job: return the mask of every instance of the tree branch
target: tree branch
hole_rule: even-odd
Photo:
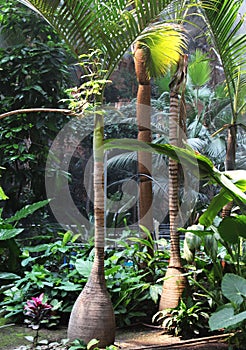
[[[60,113],[68,115],[75,115],[73,114],[75,113],[68,109],[64,109],[48,108],[32,108],[28,109],[22,109],[10,111],[3,114],[0,114],[0,119],[2,119],[9,116],[17,114],[35,113],[42,112],[49,112]]]

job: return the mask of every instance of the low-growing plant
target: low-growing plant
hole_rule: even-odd
[[[44,295],[43,293],[39,295],[41,296],[36,297],[32,297],[30,301],[29,299],[24,307],[25,323],[31,328],[36,331],[36,332],[35,336],[31,337],[29,336],[27,339],[32,342],[34,348],[37,346],[39,338],[39,331],[41,324],[48,321],[51,316],[51,312],[52,306],[43,301]]]
[[[216,312],[212,313],[212,314],[209,320],[209,325],[211,330],[225,329],[231,331],[233,331],[235,335],[230,339],[231,343],[234,343],[238,348],[246,342],[246,279],[234,274],[228,273],[224,275],[222,280],[221,289],[224,296],[229,302],[217,308]]]
[[[76,243],[79,236],[73,235],[70,231],[63,234],[59,234],[61,238],[51,243],[42,244],[35,246],[22,248],[21,263],[23,270],[23,274],[15,278],[6,290],[2,292],[3,300],[0,304],[6,317],[10,317],[13,321],[22,322],[24,303],[34,295],[44,293],[52,305],[57,307],[56,317],[63,315],[62,319],[66,321],[66,316],[70,312],[77,297],[89,277],[93,261],[94,251],[92,243],[84,244]],[[151,318],[157,305],[162,286],[156,282],[167,265],[168,254],[166,250],[156,252],[154,256],[150,256],[147,249],[147,245],[154,244],[154,240],[150,242],[139,237],[139,233],[135,234],[127,229],[124,234],[119,240],[116,248],[107,247],[105,257],[105,272],[107,287],[111,296],[116,316],[117,325],[122,326],[141,319]],[[51,322],[58,324],[59,318]]]
[[[33,296],[43,292],[52,303],[60,306],[57,317],[61,312],[66,313],[70,312],[74,301],[87,279],[79,275],[74,266],[74,259],[76,259],[76,255],[82,256],[93,248],[89,245],[81,249],[81,245],[73,244],[79,236],[73,235],[70,231],[60,234],[61,239],[48,244],[41,244],[34,247],[26,247],[22,248],[22,260],[23,274],[11,284],[7,290],[3,291],[4,300],[0,304],[6,317],[10,317],[15,321],[22,321],[22,312],[25,301]]]
[[[162,310],[155,314],[153,318],[153,321],[161,322],[161,326],[169,333],[176,336],[181,336],[185,338],[188,338],[192,336],[200,336],[208,331],[208,320],[209,318],[208,309],[205,305],[198,301],[195,301],[190,297],[185,301],[181,299],[178,306],[175,308]]]
[[[89,350],[91,349],[96,350],[100,350],[98,346],[99,342],[97,339],[93,339],[88,342],[88,344],[86,344],[83,340],[77,339],[75,339],[72,343],[68,350]],[[118,348],[117,346],[111,345],[110,346],[106,346],[105,350],[117,350]]]

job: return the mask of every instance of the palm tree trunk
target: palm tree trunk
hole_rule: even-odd
[[[138,140],[146,142],[151,142],[152,138],[151,133],[151,107],[150,109],[151,91],[150,78],[146,70],[146,54],[148,54],[148,50],[141,47],[137,41],[137,43],[134,52],[134,58],[136,75],[138,83],[136,114],[138,127]],[[152,165],[152,157],[150,153],[144,152],[138,152],[138,171],[140,175],[139,204],[139,223],[149,229],[151,233],[153,230],[152,198],[152,183],[151,179]]]
[[[95,255],[92,270],[89,278],[83,290],[75,302],[70,318],[68,328],[68,338],[71,340],[78,338],[83,340],[87,343],[94,338],[99,340],[99,347],[105,347],[114,343],[115,335],[115,320],[114,313],[110,297],[107,291],[106,286],[104,270],[104,189],[104,180],[103,176],[104,172],[103,153],[103,115],[96,114],[95,118],[94,137],[94,204],[95,230]]]
[[[235,169],[236,151],[236,150],[237,128],[235,123],[231,124],[228,130],[227,143],[227,147],[225,163],[225,171],[233,170]],[[229,216],[230,216],[232,207],[233,207],[233,202],[231,201],[223,207],[222,212],[221,214],[222,218]]]
[[[159,307],[160,311],[167,308],[175,308],[178,304],[180,299],[187,284],[187,278],[183,274],[180,251],[180,245],[179,234],[177,230],[179,222],[179,181],[178,177],[179,173],[179,168],[178,163],[169,158],[169,208],[170,230],[170,238],[171,242],[170,253],[170,259],[168,268],[165,277],[167,278],[164,282]],[[176,146],[180,146],[179,136],[180,114],[181,109],[183,110],[183,104],[181,108],[179,100],[179,92],[185,83],[187,64],[187,56],[181,56],[176,73],[170,84],[170,103],[169,126],[169,143]]]

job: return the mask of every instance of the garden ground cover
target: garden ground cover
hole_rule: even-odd
[[[134,326],[122,329],[118,329],[116,335],[116,340],[115,345],[119,346],[119,349],[136,350],[142,350],[146,349],[153,350],[169,349],[191,350],[224,350],[228,349],[228,345],[225,342],[225,338],[215,336],[204,338],[186,340],[182,341],[177,337],[173,337],[163,333],[163,331],[159,329],[154,329],[147,327],[132,327]],[[7,325],[0,328],[0,350],[13,350],[18,348],[22,345],[26,345],[30,344],[25,338],[24,336],[33,335],[32,330],[26,327],[13,325]],[[53,342],[66,338],[66,328],[60,328],[56,330],[50,330],[44,329],[40,330],[41,339],[47,339]],[[58,347],[57,349],[62,349]]]

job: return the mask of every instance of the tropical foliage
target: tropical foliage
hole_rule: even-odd
[[[3,171],[3,186],[7,193],[0,186],[0,198],[11,204],[11,192],[16,196],[15,207],[5,211],[0,221],[1,263],[3,270],[0,275],[3,284],[0,290],[1,304],[4,316],[23,320],[23,306],[32,297],[33,303],[28,302],[28,312],[41,320],[40,314],[35,314],[34,306],[44,306],[45,312],[50,308],[37,296],[44,292],[56,313],[49,318],[47,325],[54,326],[59,323],[61,314],[68,316],[75,300],[82,300],[83,307],[82,312],[74,312],[73,321],[83,315],[81,324],[89,324],[92,330],[85,337],[86,342],[93,338],[96,330],[100,341],[93,339],[86,347],[106,346],[114,341],[114,313],[118,325],[124,325],[136,321],[150,319],[157,310],[161,287],[170,256],[169,243],[162,241],[154,241],[147,229],[141,228],[148,239],[141,239],[133,232],[126,229],[121,240],[113,243],[118,247],[104,249],[104,192],[96,189],[103,188],[103,150],[99,148],[103,143],[103,119],[101,113],[95,113],[94,152],[95,198],[97,202],[95,209],[95,240],[83,246],[79,241],[79,237],[68,232],[47,237],[39,236],[35,245],[30,244],[29,236],[25,241],[19,239],[24,230],[26,217],[47,203],[43,201],[20,208],[36,199],[43,199],[42,184],[36,182],[46,156],[46,148],[42,154],[31,149],[38,143],[45,145],[53,138],[66,119],[41,114],[36,125],[33,121],[34,115],[27,117],[3,119],[1,137],[2,156],[1,164],[7,168],[6,174],[12,170],[10,180]],[[105,142],[104,150],[119,148],[124,150],[154,153],[161,157],[165,155],[184,166],[204,184],[212,183],[217,193],[208,205],[200,208],[203,213],[197,220],[199,224],[179,229],[186,233],[181,257],[186,269],[194,299],[180,298],[178,307],[157,313],[163,326],[173,333],[179,334],[184,329],[191,327],[201,335],[201,319],[205,326],[217,331],[222,328],[234,331],[238,347],[245,344],[245,221],[246,200],[245,172],[225,171],[197,151],[205,151],[216,159],[218,154],[212,151],[215,144],[223,148],[225,142],[217,136],[228,128],[226,170],[235,168],[236,134],[238,127],[242,127],[238,135],[243,140],[245,104],[245,33],[239,34],[244,19],[237,18],[242,1],[219,0],[215,1],[201,1],[205,8],[197,10],[207,22],[211,36],[211,46],[223,67],[225,79],[225,91],[220,84],[214,92],[209,79],[211,74],[208,56],[198,51],[194,52],[189,70],[186,96],[190,118],[188,122],[188,132],[192,138],[184,150],[173,145],[158,143],[144,143],[134,140],[124,139]],[[95,56],[91,57],[90,81],[83,84],[77,90],[82,107],[74,104],[76,112],[82,113],[89,99],[93,106],[102,101],[104,86],[122,56],[136,40],[145,53],[163,38],[163,31],[154,35],[155,20],[165,8],[169,14],[175,10],[177,23],[183,23],[181,16],[197,2],[153,1],[129,2],[124,0],[104,2],[84,1],[34,1],[20,0],[31,8],[37,10],[48,20],[67,43],[74,55],[83,59],[81,66],[88,63],[88,53],[94,52]],[[64,44],[60,44],[54,31],[48,34],[47,26],[39,32],[39,40],[33,39],[33,34],[25,27],[24,36],[19,29],[22,25],[18,14],[22,11],[19,5],[12,24],[8,20],[8,16],[0,15],[2,27],[0,40],[6,47],[2,50],[1,69],[5,89],[1,93],[2,111],[8,111],[10,101],[13,108],[39,106],[56,106],[57,100],[64,97],[63,89],[68,78],[63,70],[66,59]],[[158,55],[147,56],[154,71],[147,71],[147,79],[163,70],[164,65],[157,66],[160,59]],[[230,217],[220,218],[221,209],[233,200],[237,206]],[[78,333],[79,325],[72,322],[69,326],[73,338]],[[7,248],[15,258],[11,266],[6,258]],[[83,348],[82,340],[75,340],[72,348]],[[32,23],[41,21],[40,17],[33,16]],[[54,76],[51,67],[56,67],[55,79],[47,79]],[[76,299],[83,286],[82,299]],[[156,28],[167,28],[161,21]],[[126,225],[126,219],[121,212],[120,218]],[[16,35],[11,35],[10,28],[15,28]],[[35,170],[29,178],[29,167]],[[214,131],[214,145],[210,135]],[[9,43],[20,44],[11,48]],[[211,148],[204,144],[209,140]],[[91,96],[90,86],[95,89]],[[224,120],[217,121],[222,114]],[[212,314],[208,323],[208,315]]]
[[[62,105],[59,101],[66,96],[64,90],[71,80],[67,66],[68,56],[62,44],[52,29],[39,17],[25,7],[13,1],[8,1],[1,5],[0,19],[1,35],[0,63],[1,69],[1,93],[0,108],[2,113],[15,109],[37,107],[57,107]],[[0,163],[6,168],[2,175],[2,184],[9,199],[5,204],[4,215],[11,215],[25,205],[46,198],[44,182],[44,171],[49,144],[67,120],[65,115],[54,113],[29,113],[1,119],[0,132]]]

